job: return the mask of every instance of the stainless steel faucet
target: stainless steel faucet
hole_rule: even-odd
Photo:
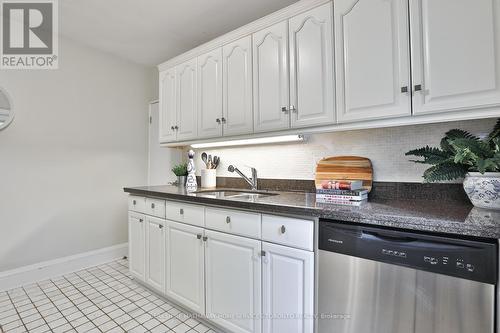
[[[229,173],[230,172],[235,172],[239,175],[250,185],[252,190],[257,190],[258,188],[258,184],[257,171],[256,169],[252,167],[251,170],[252,174],[252,178],[249,178],[245,175],[237,168],[232,165],[231,164],[228,168]]]

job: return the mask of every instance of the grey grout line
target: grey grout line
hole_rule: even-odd
[[[22,302],[28,301],[28,303],[20,305],[20,307],[30,304],[41,318],[43,322],[39,327],[47,325],[48,329],[45,333],[52,332],[65,324],[70,331],[76,331],[78,327],[87,323],[75,326],[62,311],[72,308],[83,316],[76,319],[84,318],[100,332],[105,331],[101,327],[106,324],[112,323],[122,330],[128,331],[122,326],[133,320],[139,325],[134,328],[140,328],[149,332],[162,325],[166,326],[165,332],[174,333],[176,328],[183,324],[189,327],[188,331],[196,331],[195,327],[204,323],[197,320],[184,311],[134,280],[131,274],[126,261],[121,259],[68,274],[11,290],[6,292],[7,298],[20,320],[20,326],[29,333],[27,325],[23,319],[14,299],[20,298]],[[112,305],[124,313],[116,318],[126,315],[130,318],[121,325],[106,312],[102,310]],[[61,317],[53,321],[64,319],[65,323],[52,329],[47,318],[57,313]],[[131,304],[145,313],[136,316],[132,316],[123,308]],[[103,313],[97,319],[105,316],[107,321],[101,324],[97,324],[89,317],[97,311]],[[55,308],[54,312],[44,316],[39,308],[49,304],[51,305],[50,309]],[[171,328],[164,324],[173,317],[180,323]],[[160,323],[148,329],[143,325],[154,319]],[[136,319],[146,314],[151,318],[142,323]],[[198,323],[193,328],[185,323],[192,318]],[[87,314],[84,310],[90,307],[96,307],[95,311]],[[125,305],[117,305],[125,300],[130,303]],[[155,305],[152,309],[146,310],[148,304]],[[161,308],[161,314],[152,314]],[[17,294],[13,296],[9,293],[15,290]],[[105,302],[110,304],[104,306],[100,305]],[[85,307],[81,307],[83,303],[88,303]],[[170,318],[163,320],[163,315]],[[210,329],[209,333],[216,333]]]
[[[9,292],[7,291],[6,293],[17,314],[20,319],[22,324],[24,327],[26,332],[29,332],[28,327],[27,329],[26,325],[22,319],[22,318],[14,302],[13,301],[11,296]]]

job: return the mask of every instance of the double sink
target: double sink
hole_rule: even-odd
[[[249,201],[254,201],[254,200],[266,197],[279,195],[279,193],[276,193],[264,191],[249,191],[245,190],[225,189],[218,190],[202,190],[194,192],[197,196],[204,196],[219,199],[231,199]]]

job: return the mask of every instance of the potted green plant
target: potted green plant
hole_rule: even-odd
[[[472,203],[477,207],[493,209],[500,209],[500,120],[499,118],[491,133],[486,138],[480,138],[466,131],[458,129],[453,129],[447,132],[445,136],[441,141],[439,148],[429,146],[409,151],[404,155],[422,157],[422,160],[413,160],[413,162],[433,165],[424,172],[423,177],[427,182],[448,181],[465,177],[463,185],[466,192]]]
[[[173,173],[177,176],[177,180],[178,186],[182,187],[185,186],[188,173],[187,168],[187,163],[183,163],[176,165],[171,169]]]

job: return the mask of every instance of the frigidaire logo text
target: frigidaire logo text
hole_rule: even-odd
[[[329,237],[328,242],[339,244],[343,244],[343,241],[342,240],[330,239]]]
[[[33,0],[29,1],[11,0],[0,0],[2,12],[2,33],[1,62],[0,64],[2,69],[55,69],[58,67],[57,12],[57,5],[56,0]]]

